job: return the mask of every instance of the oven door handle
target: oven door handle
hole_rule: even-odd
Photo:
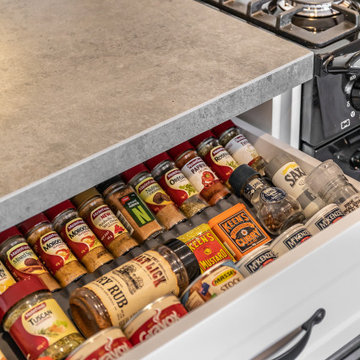
[[[360,74],[360,51],[349,54],[337,56],[331,55],[324,61],[323,66],[325,73],[331,73],[335,74],[339,73],[346,73],[352,75],[356,75]],[[358,63],[359,62],[358,66],[354,66]]]

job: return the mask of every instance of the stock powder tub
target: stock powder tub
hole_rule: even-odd
[[[257,271],[276,259],[277,257],[268,245],[263,245],[254,250],[250,253],[243,257],[236,265],[243,276],[246,277]]]
[[[310,231],[302,224],[296,224],[291,227],[285,231],[274,240],[271,245],[271,249],[276,256],[279,257],[297,246],[311,237]]]
[[[110,327],[99,332],[88,339],[80,346],[73,351],[65,360],[110,360],[117,359],[121,356],[126,352],[132,348],[131,344],[124,334],[122,330],[118,327]]]
[[[341,219],[345,215],[336,204],[329,204],[315,214],[312,218],[307,221],[305,225],[311,234],[314,235],[319,232]]]
[[[231,288],[244,279],[244,278],[233,262],[228,260],[217,264],[213,267],[205,272],[191,283],[181,296],[181,302],[189,312],[200,306],[214,297],[222,293]]]
[[[127,322],[123,328],[125,334],[132,344],[135,345],[144,341],[160,332],[164,329],[170,326],[188,313],[177,297],[173,295],[166,295],[159,298],[146,306],[138,312]]]

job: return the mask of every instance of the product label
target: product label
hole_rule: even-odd
[[[66,224],[62,230],[61,233],[62,238],[64,239],[71,249],[75,254],[78,259],[80,259],[89,252],[95,248],[103,246],[93,233],[83,219],[79,218],[75,218]]]
[[[337,207],[329,211],[314,223],[315,225],[320,231],[324,229],[341,219],[344,215],[342,211]]]
[[[0,351],[0,360],[7,360],[4,354]]]
[[[11,285],[15,284],[15,281],[8,271],[4,265],[0,262],[0,294],[4,293]],[[1,356],[0,359],[1,360]]]
[[[113,241],[115,237],[127,231],[123,225],[107,205],[101,205],[92,211],[87,217],[88,223],[92,225],[92,229],[96,235],[106,247]]]
[[[149,309],[144,311],[131,321],[124,330],[125,334],[130,340],[133,345],[143,342],[179,320],[182,317],[187,314],[186,310],[176,297],[171,296],[163,299],[163,301],[156,303]]]
[[[198,192],[185,176],[179,169],[175,168],[167,172],[163,175],[159,181],[160,184],[170,196],[175,203],[180,207],[183,203],[183,202],[193,195],[198,194]]]
[[[255,148],[249,142],[243,134],[239,134],[228,142],[225,147],[225,148],[239,164],[250,164],[253,160],[259,156]]]
[[[267,182],[261,178],[254,178],[254,179],[248,182],[245,186],[243,191],[244,193],[245,198],[250,201],[254,194],[256,190],[265,186],[268,186]]]
[[[339,205],[340,210],[345,214],[343,215],[345,215],[355,210],[360,207],[360,194],[355,194]]]
[[[286,194],[283,190],[276,187],[268,187],[261,191],[260,196],[261,200],[266,203],[270,204],[279,202],[283,200],[286,196]]]
[[[124,196],[119,199],[121,203],[134,220],[139,227],[141,227],[151,222],[155,219],[154,217],[147,207],[137,195],[135,192],[129,194]]]
[[[154,251],[150,250],[129,261],[85,286],[96,294],[101,300],[108,312],[113,326],[122,326],[139,310],[156,299],[169,293],[179,296],[179,289],[176,276],[169,264],[160,254]]]
[[[203,190],[208,188],[220,181],[218,177],[215,174],[205,163],[200,157],[195,157],[189,161],[183,166],[181,170],[183,173],[193,185],[197,191],[201,193]]]
[[[70,250],[67,246],[55,231],[51,231],[40,238],[34,245],[35,250],[46,265],[46,266],[52,274],[55,274],[60,268],[69,263],[76,260],[76,259]]]
[[[21,314],[10,329],[10,334],[24,354],[28,354],[28,359],[36,359],[50,346],[64,337],[78,332],[77,330],[54,299],[50,299],[42,302]]]
[[[219,145],[210,150],[206,155],[205,158],[206,163],[210,166],[219,177],[222,181],[226,182],[235,169],[239,166],[232,156],[221,146]]]
[[[37,275],[41,274],[46,273],[45,269],[38,258],[30,247],[27,243],[23,242],[12,247],[6,253],[6,265],[17,280],[21,280],[28,277],[32,275]]]
[[[198,260],[201,272],[203,272],[220,262],[224,260],[234,260],[234,259],[227,250],[222,244],[207,224],[202,224],[194,229],[178,237],[178,239],[184,242],[190,249],[194,254]]]
[[[301,229],[283,241],[283,244],[290,250],[294,248],[301,243],[305,241],[311,237],[311,235],[307,229]]]
[[[135,188],[137,192],[141,198],[146,204],[150,209],[152,211],[156,214],[163,208],[167,205],[173,204],[170,198],[153,178],[149,176],[138,184],[137,184]]]
[[[261,268],[265,266],[276,259],[277,258],[275,254],[269,249],[263,251],[254,258],[244,264],[245,265],[240,267],[240,272],[244,267],[249,274],[253,273],[257,271]],[[251,256],[251,253],[250,255],[247,256]]]

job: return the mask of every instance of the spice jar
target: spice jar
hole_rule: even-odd
[[[239,164],[246,164],[250,166],[263,175],[264,173],[264,167],[265,163],[263,159],[257,152],[255,148],[241,132],[240,128],[235,125],[231,120],[229,120],[215,127],[211,131],[219,138],[219,142]]]
[[[307,175],[295,161],[287,154],[279,154],[270,161],[265,167],[265,171],[267,175],[272,181],[274,185],[283,189],[290,195],[297,199],[303,210],[305,217],[308,218],[312,216],[320,210],[325,204],[308,186],[305,182]]]
[[[79,214],[87,223],[98,238],[115,257],[119,257],[138,245],[138,244],[130,235],[124,226],[106,204],[100,193],[95,188],[91,188],[72,198],[72,202],[77,206]]]
[[[174,160],[176,165],[188,179],[190,182],[205,200],[211,205],[215,205],[220,200],[230,195],[230,191],[223,185],[215,174],[198,155],[192,145],[187,141],[174,147],[168,151],[170,155]]]
[[[160,234],[163,230],[162,226],[157,222],[152,213],[130,185],[126,185],[119,175],[118,175],[98,185],[97,190],[103,193],[106,202],[112,210],[121,221],[132,236],[137,239],[139,243],[143,243],[147,239],[154,238]]]
[[[311,172],[306,179],[306,183],[310,186],[312,190],[316,193],[328,204],[334,203],[338,205],[340,209],[345,215],[355,210],[360,207],[360,194],[351,183],[350,184],[340,167],[332,160],[326,160],[311,171]]]
[[[83,266],[79,263],[68,247],[60,237],[53,229],[52,225],[46,216],[42,213],[41,213],[30,218],[19,225],[19,227],[23,234],[27,237],[27,241],[53,276],[56,278],[63,288],[86,273],[86,271]]]
[[[200,272],[198,262],[189,248],[179,240],[173,239],[165,245],[161,245],[153,250],[149,250],[82,287],[75,290],[70,297],[70,306],[72,317],[84,336],[88,337],[101,330],[113,326],[123,326],[138,311],[146,305],[160,297],[169,293],[178,296]]]
[[[44,267],[21,233],[16,227],[11,227],[0,233],[0,258],[10,271],[15,278],[15,279],[19,281],[26,278],[40,278],[50,291],[54,291],[60,289],[60,287],[56,280],[54,279]]]
[[[27,278],[17,283],[8,289],[0,298],[0,320],[5,331],[9,332],[11,336],[24,355],[26,359],[35,360],[43,356],[48,356],[54,360],[62,360],[73,350],[84,341],[83,337],[79,334],[75,327],[58,304],[52,297],[45,284],[37,278]]]
[[[139,163],[138,165],[124,172],[123,176],[126,181],[135,188],[136,191],[141,198],[155,215],[157,219],[166,229],[170,229],[175,225],[185,220],[184,216],[173,202],[151,175],[145,165]]]
[[[277,235],[291,226],[304,220],[304,216],[299,203],[297,200],[290,196],[283,190],[277,187],[272,187],[262,181],[257,183],[257,187],[252,193],[248,191],[247,196],[251,203],[255,208],[257,212],[257,216],[264,227],[267,231],[275,235]],[[253,179],[260,179],[260,174],[248,165],[241,165],[232,175],[229,181],[236,195],[240,196],[244,194],[244,189],[248,186],[254,186]]]
[[[152,174],[155,179],[161,186],[185,215],[188,218],[192,218],[191,217],[205,209],[208,205],[191,183],[177,167],[168,154],[164,152],[152,158],[146,162],[147,167],[152,171]]]
[[[229,186],[228,180],[230,176],[233,172],[239,165],[229,153],[219,143],[214,134],[210,131],[206,131],[196,136],[189,141],[195,146],[198,154],[203,158],[206,163],[215,173],[221,180],[224,183]]]
[[[55,229],[60,235],[83,265],[86,267],[87,271],[92,272],[102,265],[112,260],[113,258],[110,253],[106,250],[90,229],[83,219],[79,217],[75,207],[70,200],[67,200],[49,209],[45,213],[46,215],[52,223]]]

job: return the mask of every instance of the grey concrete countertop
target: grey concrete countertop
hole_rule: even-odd
[[[0,5],[1,34],[0,39],[0,216],[2,220],[0,230],[63,200],[218,123],[243,112],[311,78],[312,74],[312,53],[301,47],[191,0],[106,0],[61,0],[3,0]]]

